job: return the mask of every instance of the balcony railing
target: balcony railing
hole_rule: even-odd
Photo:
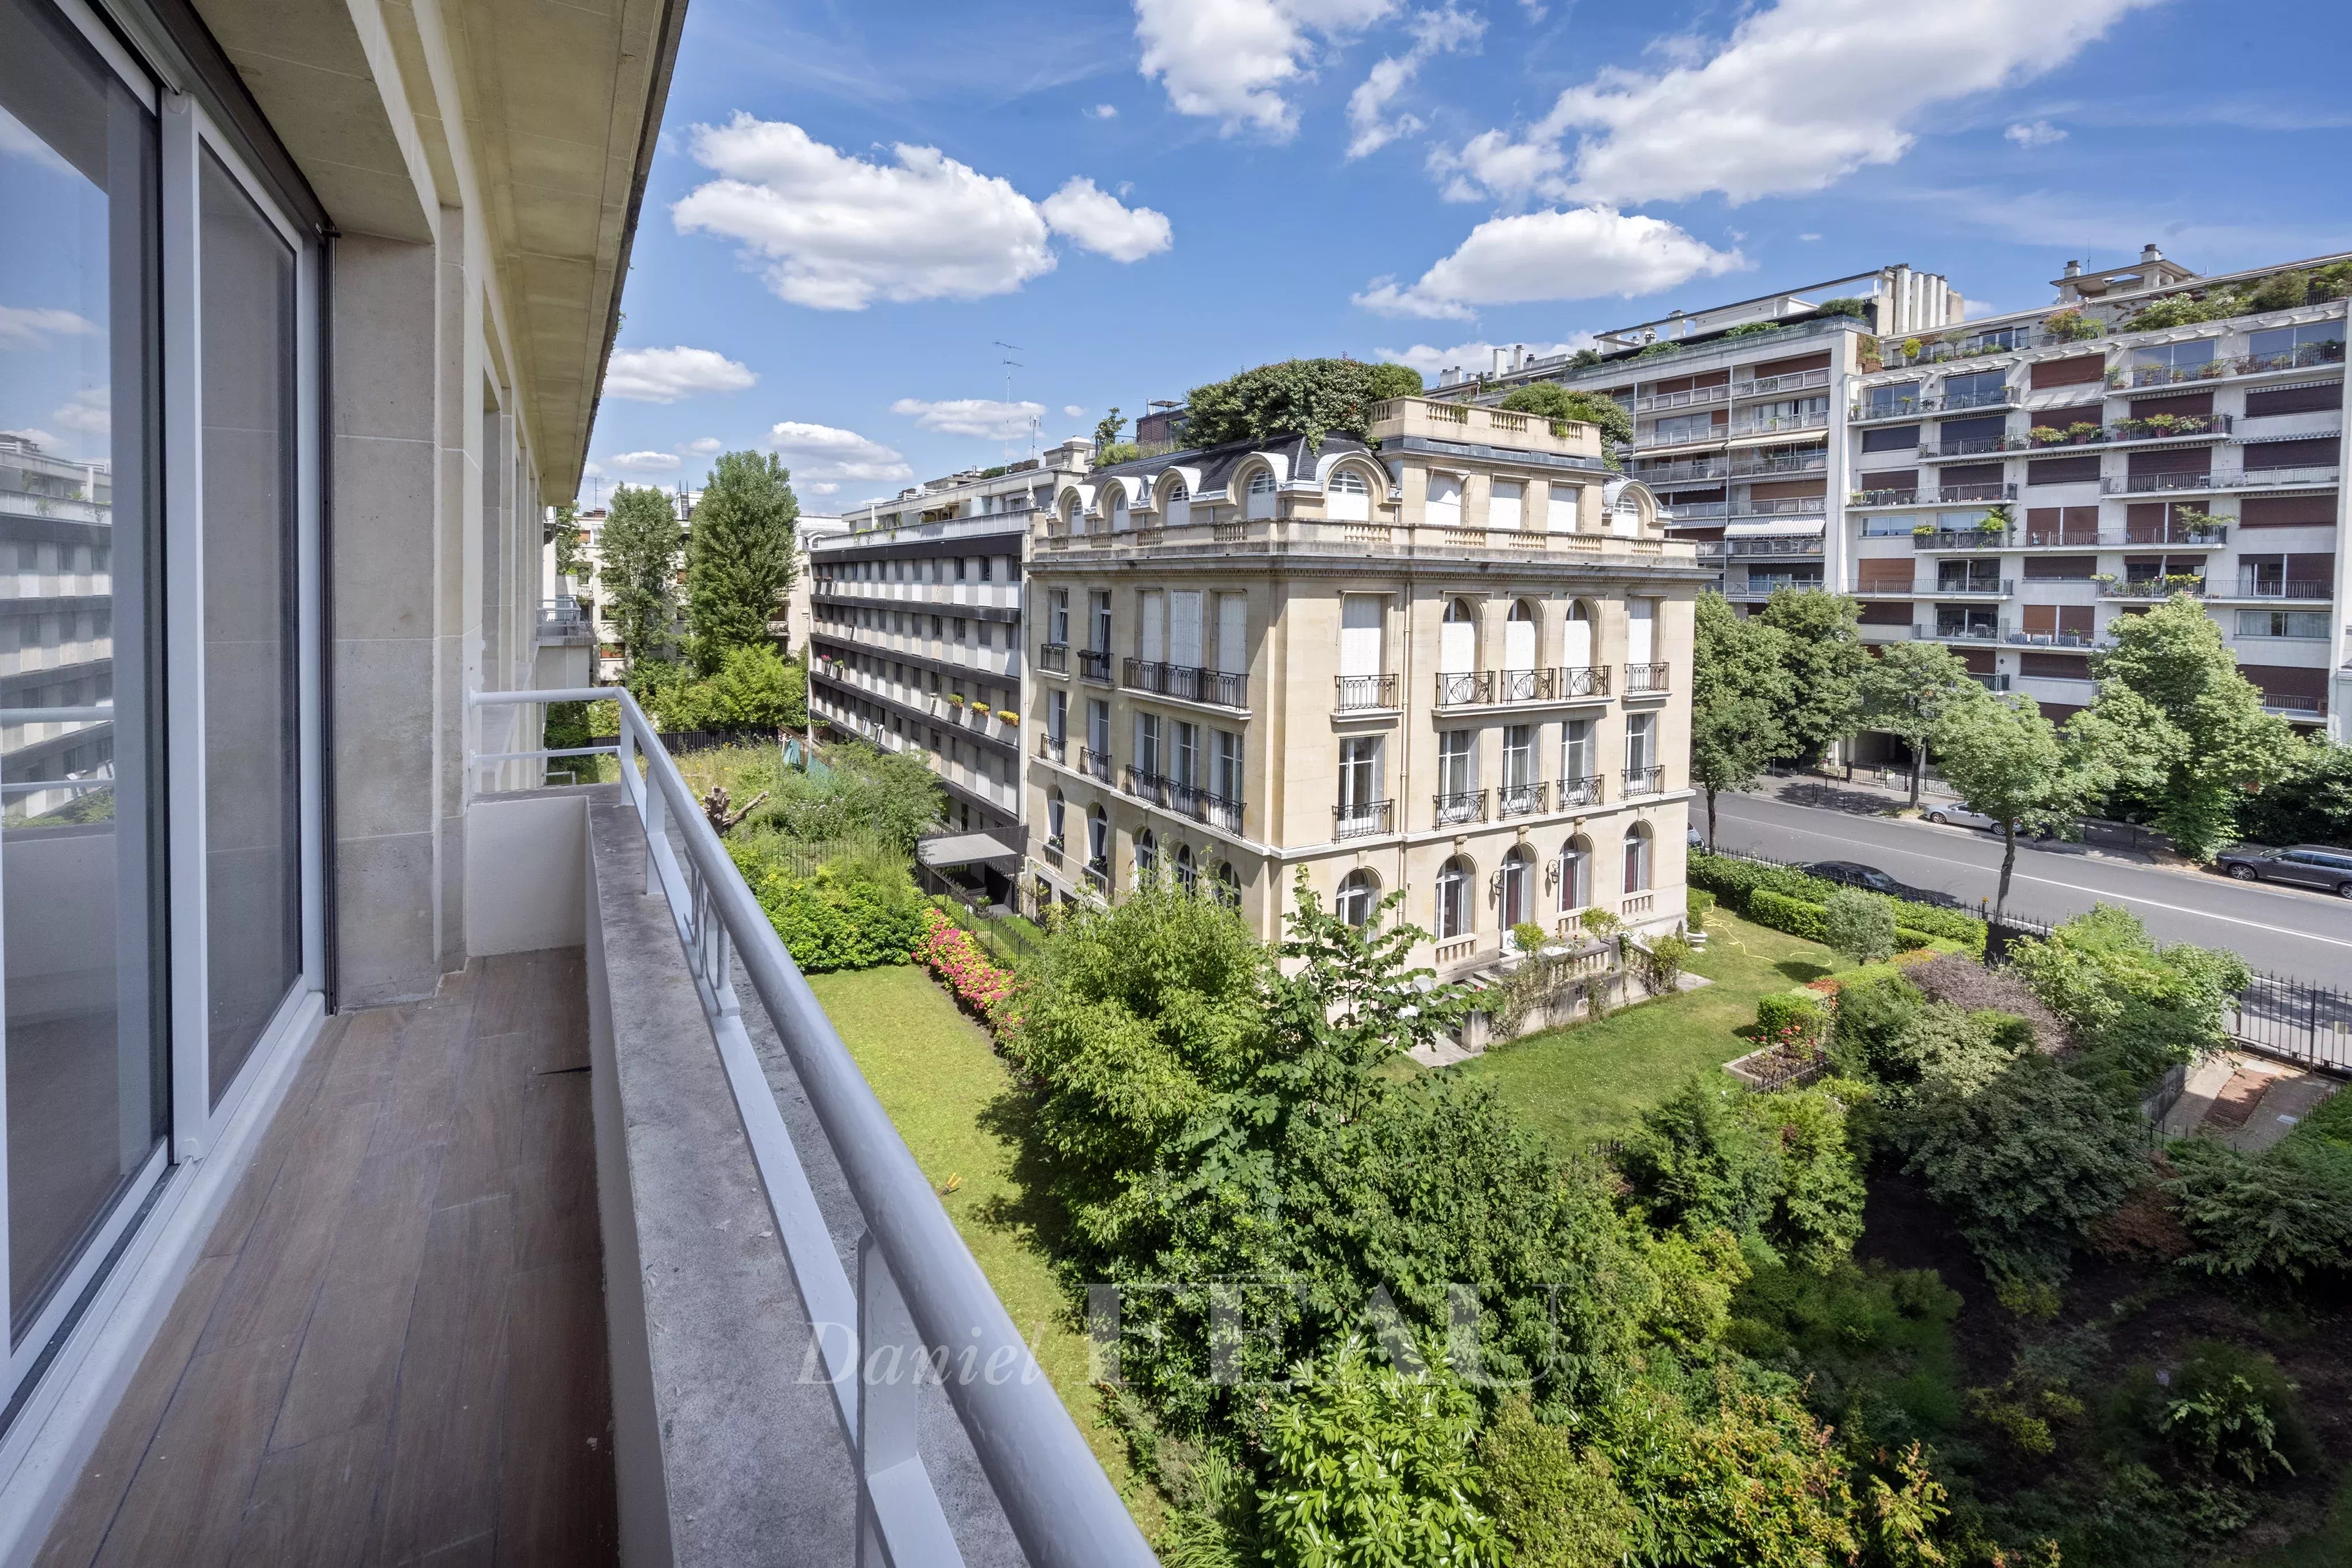
[[[1604,802],[1603,776],[1595,774],[1578,778],[1565,778],[1559,782],[1559,810],[1566,810],[1580,807],[1597,806]]]
[[[2110,371],[2107,384],[2119,389],[2187,383],[2344,362],[2346,346],[2342,339],[2302,345],[2292,350],[2276,354],[2221,357],[2196,365],[2129,367]]]
[[[2242,573],[2234,597],[2273,598],[2304,601],[2323,601],[2334,598],[2334,583],[2324,580],[2282,580]]]
[[[2018,487],[2013,482],[1981,482],[1965,485],[1895,489],[1861,490],[1850,493],[1849,505],[1862,507],[1917,506],[2011,500],[2016,497]]]
[[[1801,497],[1760,499],[1744,499],[1731,503],[1729,515],[1737,517],[1794,517],[1824,516],[1828,507],[1826,497]]]
[[[1784,573],[1761,573],[1749,571],[1743,582],[1731,588],[1730,593],[1735,596],[1766,596],[1782,590],[1819,591],[1825,585],[1820,572],[1806,574]]]
[[[2011,644],[2020,646],[2087,649],[2096,645],[2097,640],[2094,632],[2063,631],[2043,632],[2024,632],[2011,631],[2007,633],[2004,640]]]
[[[1824,388],[1829,385],[1830,371],[1824,367],[1812,370],[1733,382],[1731,390],[1734,397],[1779,396],[1807,390]]]
[[[1719,455],[1701,458],[1634,465],[1631,471],[1632,476],[1651,484],[1720,478],[1727,474],[1727,464]]]
[[[1485,822],[1487,819],[1488,797],[1485,789],[1472,791],[1439,794],[1434,797],[1434,825],[1441,827]]]
[[[1393,818],[1393,802],[1385,800],[1338,805],[1334,807],[1334,839],[1340,840],[1390,832]]]
[[[2265,712],[2298,718],[2323,718],[2327,713],[2326,698],[2323,695],[2263,692],[2262,699]]]
[[[1110,754],[1082,746],[1079,750],[1079,771],[1103,783],[1110,782],[1115,761]]]
[[[1623,773],[1624,790],[1628,798],[1643,796],[1659,792],[1664,789],[1664,767],[1659,766],[1627,768]]]
[[[1545,782],[1501,786],[1496,792],[1498,816],[1504,818],[1543,813],[1547,809],[1549,788]]]
[[[1246,676],[1240,674],[1225,674],[1199,667],[1129,658],[1123,663],[1121,685],[1127,689],[1215,706],[1246,707]]]
[[[1796,455],[1766,455],[1749,452],[1734,455],[1729,465],[1729,472],[1732,476],[1748,476],[1822,472],[1827,468],[1827,450],[1816,450]]]
[[[1935,551],[1998,549],[2010,547],[2011,535],[2004,528],[1957,530],[1915,529],[1911,536],[1916,549]]]
[[[1111,892],[1111,883],[1108,867],[1099,862],[1090,862],[1083,869],[1084,881],[1088,889],[1100,897],[1108,899]]]
[[[1490,704],[1494,702],[1495,671],[1477,671],[1456,673],[1440,673],[1435,677],[1435,704],[1441,707]]]
[[[2340,469],[2334,465],[2217,471],[2109,476],[2102,483],[2105,494],[2136,494],[2330,485],[2338,483]]]
[[[1727,503],[1721,501],[1706,501],[1694,503],[1670,503],[1663,509],[1672,519],[1681,521],[1718,518],[1727,515]]]
[[[1944,395],[1939,401],[1943,411],[1949,413],[1982,408],[2005,407],[2016,404],[2020,399],[2020,389],[2005,385],[1999,388],[1976,392]]]
[[[1934,641],[1994,642],[2001,639],[2003,629],[1999,622],[1939,622],[1934,625],[1914,624],[1913,636],[1915,640]]]
[[[1065,643],[1046,643],[1039,645],[1037,661],[1040,670],[1066,673],[1068,666],[1069,647]]]
[[[541,642],[560,642],[586,637],[590,634],[589,622],[577,598],[571,596],[561,596],[541,601],[537,621],[537,636]]]
[[[1732,539],[1728,541],[1728,554],[1734,557],[1796,556],[1821,555],[1823,551],[1823,540],[1820,535],[1806,535]]]
[[[1078,652],[1079,672],[1082,677],[1106,683],[1110,681],[1108,652],[1100,650],[1086,649]]]
[[[1066,738],[1042,732],[1038,737],[1038,755],[1043,758],[1060,764],[1066,764]]]
[[[1764,434],[1799,432],[1825,428],[1828,423],[1827,410],[1804,414],[1744,418],[1732,422],[1727,434],[1733,437],[1745,437]]]
[[[925,1389],[943,1387],[1026,1559],[1038,1565],[1152,1564],[1153,1555],[892,1123],[634,698],[614,687],[472,694],[469,706],[616,700],[621,714],[616,745],[574,749],[618,755],[620,787],[645,831],[646,886],[664,894],[801,1306],[814,1327],[808,1369],[829,1387],[857,1492],[858,1517],[883,1561],[908,1563],[955,1561],[960,1550],[921,1448]],[[745,1021],[751,1006],[765,1011],[864,1225],[848,1269],[794,1146],[808,1132],[789,1127]],[[549,753],[470,756],[469,765]]]
[[[1371,675],[1343,675],[1336,677],[1336,706],[1339,710],[1392,709],[1397,706],[1397,676],[1391,673]]]
[[[1982,580],[1979,579],[1949,580],[1940,579],[1933,589],[1921,591],[1930,597],[2007,597],[2015,594],[2014,580]]]
[[[1636,413],[1681,408],[1699,407],[1727,401],[1732,390],[1726,384],[1712,387],[1639,397],[1634,400],[1633,410]]]
[[[2179,592],[2202,598],[2206,591],[2206,578],[2194,574],[2170,574],[2146,578],[2100,580],[2099,591],[2102,597],[2134,599],[2166,599]]]
[[[2151,525],[2132,523],[2120,529],[2101,529],[2079,526],[2038,526],[2029,523],[2019,544],[2027,549],[2118,549],[2155,546],[2218,547],[2227,542],[2230,528],[2224,524],[2197,525],[2174,522]]]
[[[2000,451],[2056,455],[2071,449],[2097,447],[2121,443],[2220,439],[2233,431],[2234,417],[2225,414],[2161,415],[2120,420],[2077,434],[2072,424],[2064,428],[2029,425],[2028,431],[2000,437]],[[2052,434],[2038,440],[2033,434],[2037,429]]]
[[[1664,663],[1625,664],[1625,695],[1630,695],[1664,694],[1669,690],[1669,665]]]

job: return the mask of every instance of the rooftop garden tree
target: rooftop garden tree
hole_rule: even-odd
[[[1555,435],[1564,434],[1563,422],[1576,421],[1594,424],[1601,434],[1603,465],[1613,471],[1622,467],[1616,446],[1632,441],[1633,431],[1631,414],[1615,399],[1598,393],[1569,389],[1558,382],[1539,382],[1513,390],[1497,405],[1504,410],[1532,413],[1551,420]]]
[[[1341,359],[1287,360],[1245,371],[1225,380],[1192,388],[1187,399],[1187,442],[1203,447],[1234,441],[1261,441],[1278,435],[1300,435],[1318,448],[1324,436],[1333,432],[1368,440],[1370,409],[1390,398],[1420,394],[1423,378],[1408,367]]]
[[[702,497],[695,510],[688,542],[687,613],[695,664],[705,675],[719,673],[735,649],[773,646],[768,625],[792,580],[797,503],[789,483],[789,472],[774,455],[744,451],[725,453],[717,459]]]
[[[1722,789],[1740,789],[1753,783],[1770,762],[1789,749],[1781,716],[1794,705],[1786,632],[1760,620],[1740,617],[1720,595],[1705,591],[1696,600],[1690,766],[1692,779],[1706,791],[1708,843],[1715,841],[1717,798]]]

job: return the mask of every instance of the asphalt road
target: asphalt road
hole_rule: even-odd
[[[2236,951],[2255,968],[2308,982],[2352,988],[2352,901],[2273,884],[2238,883],[2216,873],[2174,871],[2094,856],[2078,845],[2056,842],[2044,846],[2020,845],[2009,900],[2012,913],[2051,924],[2104,903],[2118,904],[2137,915],[2159,941],[2187,941]],[[1913,886],[1947,893],[1971,907],[1993,898],[2003,849],[1998,837],[1974,830],[1801,806],[1759,796],[1725,794],[1717,800],[1717,831],[1723,846],[1791,861],[1844,860],[1872,865]],[[1691,820],[1704,831],[1704,805],[1695,801]]]

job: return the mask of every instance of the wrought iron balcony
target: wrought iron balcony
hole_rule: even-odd
[[[1057,763],[1066,763],[1066,737],[1054,736],[1049,733],[1040,733],[1038,739],[1038,754],[1041,758]]]
[[[1664,694],[1669,690],[1669,665],[1664,662],[1644,664],[1628,664],[1625,667],[1626,674],[1625,695],[1630,695]]]
[[[1664,767],[1659,766],[1626,768],[1623,773],[1625,794],[1630,798],[1660,792],[1664,789]]]
[[[1439,827],[1480,823],[1487,821],[1488,791],[1479,790],[1442,794],[1434,796],[1434,824]]]
[[[1222,673],[1200,667],[1129,658],[1123,663],[1121,684],[1126,689],[1215,706],[1245,708],[1247,678],[1244,674]]]
[[[1110,681],[1109,655],[1107,650],[1085,649],[1078,652],[1079,672],[1082,677],[1106,683]]]
[[[1069,649],[1066,643],[1045,643],[1039,646],[1037,658],[1038,667],[1042,670],[1066,674],[1068,666]]]
[[[1603,803],[1605,796],[1603,775],[1594,774],[1578,778],[1565,778],[1559,781],[1559,809],[1565,810],[1580,807],[1597,806]]]
[[[1336,677],[1336,706],[1339,710],[1392,709],[1397,706],[1398,678],[1393,673],[1371,675],[1343,675]]]
[[[1496,792],[1498,816],[1503,818],[1543,813],[1547,809],[1549,787],[1545,782],[1537,782],[1502,786]]]
[[[1079,771],[1103,783],[1110,782],[1115,761],[1110,754],[1083,747],[1079,749]]]
[[[1465,706],[1489,705],[1494,702],[1495,671],[1476,671],[1455,673],[1440,673],[1435,677],[1435,704],[1440,707]]]
[[[1393,819],[1393,801],[1377,800],[1337,805],[1334,809],[1334,839],[1339,840],[1390,832]]]

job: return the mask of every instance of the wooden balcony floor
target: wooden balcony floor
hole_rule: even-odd
[[[478,960],[430,1003],[356,1012],[329,1020],[43,1548],[39,1564],[392,1564],[593,1563],[615,1561],[616,1527],[582,954],[571,949]]]

